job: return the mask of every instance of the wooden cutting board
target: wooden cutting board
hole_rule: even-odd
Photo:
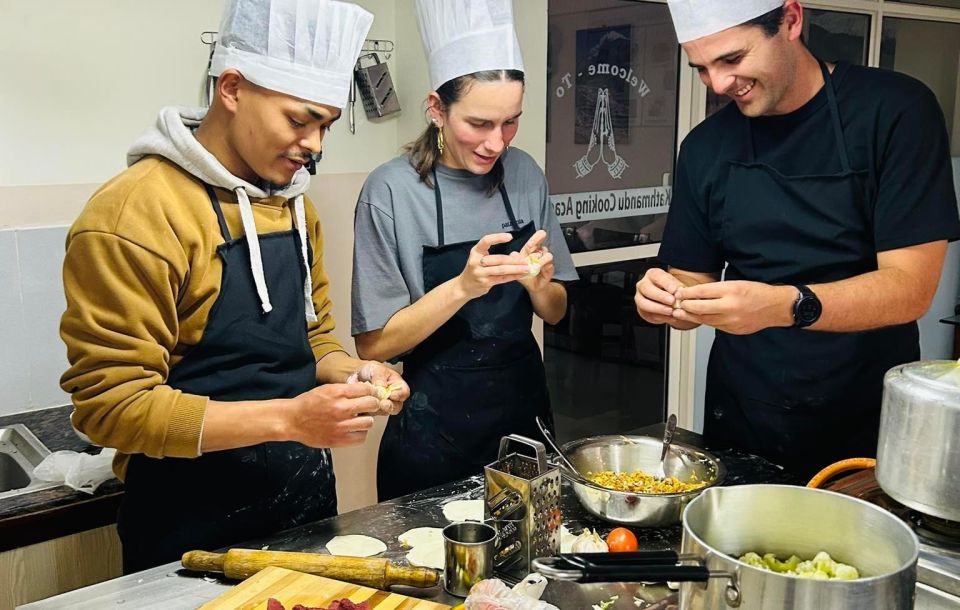
[[[334,601],[347,598],[354,602],[369,601],[371,608],[377,610],[451,610],[450,606],[335,580],[276,567],[268,567],[203,606],[200,610],[265,610],[267,600],[272,597],[281,602],[287,610],[298,604],[314,607],[326,608]]]

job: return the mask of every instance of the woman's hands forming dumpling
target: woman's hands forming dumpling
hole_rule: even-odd
[[[550,283],[554,275],[553,256],[543,244],[547,236],[546,231],[538,230],[528,241],[519,252],[514,252],[507,255],[490,254],[490,248],[495,245],[511,242],[512,236],[508,233],[486,235],[472,248],[466,265],[458,280],[465,294],[471,299],[485,295],[493,286],[518,280],[530,292],[539,291]]]
[[[485,236],[471,249],[466,266],[458,278],[459,284],[465,295],[470,299],[476,298],[487,294],[492,287],[501,284],[522,279],[528,275],[530,266],[522,259],[515,254],[507,255],[490,254],[490,248],[495,245],[511,242],[512,236],[508,233],[499,233]]]
[[[530,292],[537,292],[548,286],[554,277],[555,270],[553,254],[543,244],[547,237],[546,231],[538,230],[523,247],[519,253],[514,253],[510,255],[526,262],[529,268],[527,276],[518,280]]]

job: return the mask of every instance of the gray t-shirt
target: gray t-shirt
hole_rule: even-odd
[[[420,180],[406,154],[377,167],[368,177],[361,191],[355,213],[355,233],[352,293],[352,335],[382,329],[396,312],[421,298],[425,294],[422,264],[423,245],[438,246],[437,216],[434,191]],[[442,197],[445,244],[475,241],[487,234],[511,231],[511,226],[499,191],[488,197],[485,176],[447,168],[438,164],[437,173]],[[511,147],[502,157],[505,173],[504,183],[518,226],[522,227],[532,221],[547,232],[546,245],[554,256],[556,281],[575,281],[578,276],[553,209],[549,204],[547,184],[543,173],[529,154]]]

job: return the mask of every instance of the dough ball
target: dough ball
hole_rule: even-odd
[[[541,268],[541,258],[539,254],[532,254],[527,256],[526,261],[529,267],[527,277],[533,277],[537,276],[540,272]]]

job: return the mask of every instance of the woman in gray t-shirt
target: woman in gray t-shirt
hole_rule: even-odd
[[[427,102],[430,124],[404,155],[373,170],[362,189],[355,215],[352,331],[361,358],[404,360],[404,376],[413,391],[401,414],[390,418],[379,450],[378,489],[380,501],[478,473],[495,458],[501,437],[512,433],[538,438],[535,415],[552,422],[542,358],[530,328],[534,313],[548,323],[557,323],[566,312],[566,290],[561,282],[578,278],[549,200],[544,174],[526,152],[507,148],[516,133],[523,100],[523,72],[516,70],[487,70],[453,78],[430,93]]]

